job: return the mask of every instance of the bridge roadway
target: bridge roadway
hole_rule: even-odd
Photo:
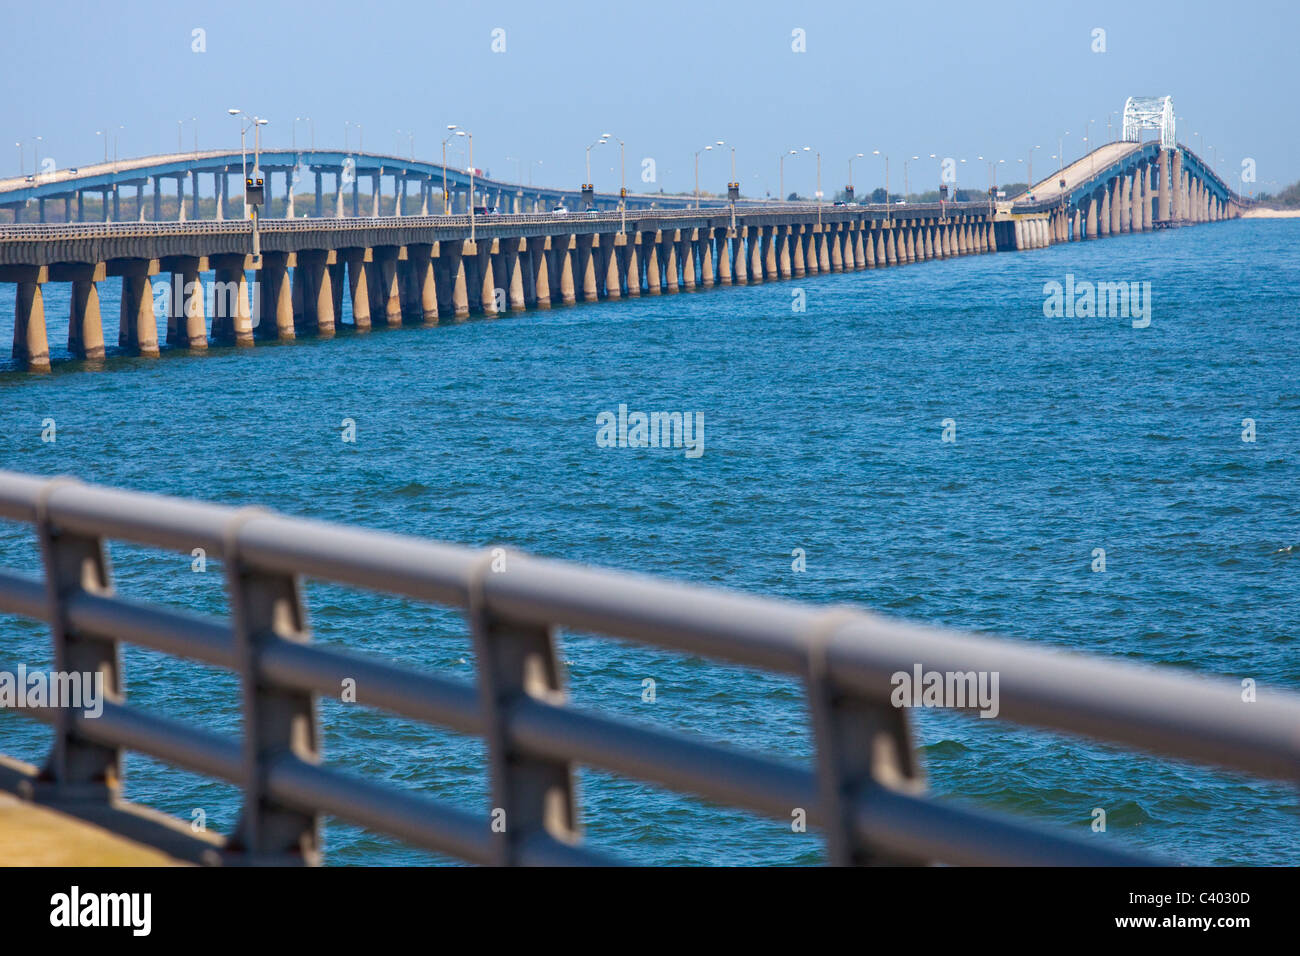
[[[97,284],[111,277],[122,280],[118,349],[128,354],[156,356],[161,350],[152,279],[166,275],[176,291],[167,304],[165,345],[199,351],[212,344],[252,346],[257,338],[295,339],[298,335],[332,336],[343,317],[343,295],[350,295],[353,330],[439,321],[566,304],[899,265],[966,254],[1042,248],[1051,244],[1239,216],[1241,199],[1185,147],[1163,149],[1155,143],[1106,145],[1066,169],[1066,186],[1039,184],[1031,201],[846,206],[783,202],[727,207],[598,211],[581,215],[406,216],[264,219],[257,232],[249,220],[0,225],[0,281],[16,282],[13,356],[33,372],[51,368],[41,287],[48,282],[72,282],[68,349],[78,358],[97,362],[106,356]]]

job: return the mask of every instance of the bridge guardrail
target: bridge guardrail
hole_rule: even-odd
[[[101,670],[112,693],[98,719],[61,708],[34,712],[55,724],[56,740],[46,772],[56,793],[119,779],[124,748],[241,786],[244,816],[228,848],[256,858],[316,861],[320,815],[325,813],[473,863],[608,863],[579,843],[572,767],[585,764],[785,820],[801,809],[826,833],[830,862],[944,862],[962,864],[1112,864],[1149,862],[1101,844],[1053,834],[1021,822],[936,801],[926,794],[906,711],[891,704],[891,675],[921,665],[938,671],[1000,673],[1000,712],[1009,720],[1291,781],[1300,780],[1300,696],[1273,692],[1244,705],[1235,685],[896,622],[853,609],[816,607],[559,563],[495,549],[484,552],[414,538],[0,470],[0,516],[35,528],[45,570],[43,582],[0,568],[0,611],[51,623],[55,670]],[[813,769],[570,708],[553,636],[557,627],[609,636],[799,677],[808,691],[816,753]],[[357,703],[486,738],[493,809],[505,811],[506,831],[494,832],[487,819],[320,765],[313,695],[338,695],[344,677],[355,680]],[[310,644],[300,589],[301,575],[464,610],[474,641],[478,687]],[[120,641],[236,670],[242,682],[244,738],[238,740],[132,709],[126,702],[119,664]],[[198,546],[225,563],[230,620],[208,618],[119,598],[113,592],[105,539],[117,539],[187,554]]]
[[[0,241],[48,241],[107,237],[224,234],[250,233],[252,229],[251,220],[233,219],[223,220],[18,224],[0,225]],[[542,214],[495,214],[474,216],[477,227],[488,228],[494,223],[514,225],[554,225],[591,223],[618,224],[625,220],[630,224],[652,223],[664,220],[706,220],[730,217],[730,206],[703,206],[698,209],[643,209],[603,212],[593,215],[569,211],[566,215]],[[259,229],[265,233],[302,232],[347,229],[392,229],[470,227],[471,216],[458,214],[449,216],[305,217],[290,219],[259,219]],[[933,203],[898,205],[868,204],[844,206],[821,204],[822,217],[853,214],[902,219],[940,215],[986,214],[989,206],[985,201],[962,203]],[[748,216],[785,215],[817,211],[818,203],[792,203],[736,206],[737,220]]]

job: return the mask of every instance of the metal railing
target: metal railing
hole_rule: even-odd
[[[0,225],[0,241],[50,241],[113,237],[140,237],[252,233],[251,220],[232,219],[149,222],[27,223]],[[692,209],[676,208],[628,209],[626,216],[615,210],[589,214],[584,212],[475,215],[479,230],[490,230],[492,226],[544,225],[571,226],[570,231],[585,232],[583,224],[652,224],[664,221],[702,221],[727,219],[731,208],[723,204]],[[736,217],[777,216],[804,213],[816,216],[819,207],[823,220],[838,221],[856,216],[898,219],[922,218],[938,215],[982,215],[988,212],[986,200],[961,203],[859,204],[843,206],[797,202],[737,205]],[[386,229],[442,229],[459,227],[468,230],[471,218],[468,214],[365,217],[300,217],[292,219],[259,218],[259,228],[264,234]]]
[[[498,549],[484,552],[413,538],[213,505],[0,471],[0,516],[35,528],[45,570],[43,581],[0,569],[0,610],[50,623],[55,671],[104,672],[107,702],[96,719],[65,708],[43,712],[55,724],[55,742],[44,775],[54,795],[100,787],[111,796],[127,749],[240,786],[243,816],[225,851],[245,860],[318,861],[320,816],[327,814],[463,860],[485,863],[560,864],[610,862],[581,844],[574,798],[574,765],[597,767],[789,822],[799,811],[824,832],[832,863],[1101,864],[1148,862],[1092,840],[1061,836],[1016,821],[939,802],[927,794],[906,711],[891,704],[892,675],[914,669],[998,674],[1002,718],[1273,778],[1300,780],[1300,696],[1267,690],[1247,705],[1235,685],[896,622],[849,608],[822,608],[542,560]],[[568,707],[554,641],[557,627],[614,637],[799,677],[807,687],[816,755],[812,769]],[[314,695],[338,696],[344,678],[355,680],[356,702],[486,739],[493,820],[343,773],[320,764]],[[475,651],[477,687],[308,643],[300,575],[464,610]],[[237,671],[242,686],[243,736],[239,740],[145,713],[126,704],[119,661],[120,641]],[[111,538],[184,553],[200,548],[225,562],[230,620],[207,618],[116,597],[104,542]]]

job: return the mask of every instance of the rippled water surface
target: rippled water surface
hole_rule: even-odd
[[[816,602],[852,602],[906,618],[1294,689],[1299,687],[1300,477],[1300,221],[1230,223],[1011,253],[402,330],[150,360],[111,356],[103,371],[84,370],[66,357],[67,286],[46,288],[55,374],[0,373],[0,467],[240,504],[476,545],[500,542],[540,554]],[[922,711],[916,723],[931,786],[942,796],[1021,814],[1081,835],[1197,863],[1295,863],[1300,842],[1296,797],[1287,787],[993,722]],[[622,718],[669,726],[806,765],[811,747],[800,686],[787,679],[587,636],[564,635],[562,649],[576,703]],[[591,844],[633,861],[656,863],[812,863],[822,858],[820,837],[611,775],[583,772],[581,802]],[[339,767],[487,813],[480,743],[352,706],[322,703],[325,757]],[[464,681],[474,673],[463,622],[454,613],[310,582],[307,593],[316,639]],[[129,649],[125,669],[133,703],[228,734],[239,730],[237,686],[228,674]],[[208,613],[225,612],[220,567],[193,574],[188,557],[113,545],[115,572],[122,593]],[[1152,325],[1134,330],[1126,319],[1044,319],[1043,282],[1075,279],[1150,281]],[[618,407],[703,413],[705,454],[596,447],[596,415]],[[238,810],[235,790],[132,756],[127,794],[185,818],[203,807],[210,825],[227,831]],[[435,858],[332,821],[325,837],[333,864],[421,862]],[[44,627],[0,617],[0,667],[50,665]],[[8,712],[0,715],[0,751],[36,762],[48,743],[44,729]],[[0,524],[0,563],[35,573],[39,567],[30,531]],[[12,335],[13,286],[0,286],[0,337]],[[118,290],[104,283],[103,312],[115,331]],[[1107,834],[1089,834],[1093,808],[1108,810]],[[340,441],[343,419],[356,421],[357,443]],[[57,422],[57,442],[41,442],[43,419]],[[956,442],[940,442],[942,420],[955,420]],[[793,549],[806,550],[807,571],[791,571]],[[1091,571],[1094,548],[1106,549],[1106,572]],[[644,678],[656,680],[656,702],[641,701]],[[1242,441],[1244,418],[1255,420],[1258,441]],[[796,289],[807,293],[807,312],[791,310]]]

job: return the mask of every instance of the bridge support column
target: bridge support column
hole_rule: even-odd
[[[1121,177],[1114,177],[1108,185],[1107,198],[1107,204],[1109,215],[1109,233],[1113,235],[1120,233],[1121,205]]]
[[[733,284],[731,260],[731,230],[729,228],[720,230],[716,234],[717,281],[725,287]],[[711,235],[714,230],[710,230]]]
[[[432,327],[438,325],[440,315],[436,271],[434,260],[435,247],[430,243],[408,244],[407,252],[413,285],[413,312],[418,312],[419,318],[424,327]]]
[[[696,263],[695,230],[691,229],[681,230],[682,268],[682,287],[688,291],[693,291],[696,287]]]
[[[737,226],[731,240],[732,278],[732,285],[749,285],[749,251],[745,244],[749,231],[749,226]]]
[[[1110,204],[1110,196],[1108,186],[1103,184],[1101,188],[1101,194],[1098,217],[1098,235],[1102,237],[1108,236],[1110,232],[1111,213]]]
[[[508,280],[508,304],[511,311],[525,312],[527,305],[525,291],[524,269],[522,253],[526,255],[526,240],[518,239],[500,239],[504,266]]]
[[[332,270],[328,267],[337,263],[337,255],[333,251],[311,250],[297,253],[299,268],[305,270],[308,285],[304,290],[304,316],[308,319],[307,324],[321,338],[334,337],[336,320]]]
[[[454,321],[463,322],[469,315],[468,283],[465,260],[465,242],[452,240],[440,242],[440,255],[448,259],[448,274],[451,287],[451,301]]]
[[[734,262],[733,284],[740,285],[747,285],[749,281],[749,267],[750,257],[748,244],[751,240],[751,229],[747,226],[738,226],[732,241],[733,264]]]
[[[169,302],[168,330],[166,339],[169,344],[200,351],[208,349],[208,342],[205,309],[205,299],[199,272],[204,264],[198,257],[178,257],[164,262],[164,266],[169,270],[173,286]]]
[[[639,297],[641,293],[641,270],[640,263],[641,235],[638,231],[626,235],[626,244],[625,253],[626,257],[625,272],[626,294],[631,297]]]
[[[495,273],[492,256],[497,239],[478,239],[472,249],[467,246],[465,250],[466,255],[474,254],[479,278],[478,287],[481,311],[486,316],[494,317],[498,315]]]
[[[1144,232],[1142,207],[1143,199],[1143,168],[1140,164],[1133,172],[1130,187],[1130,228],[1132,232]]]
[[[37,281],[18,281],[15,294],[15,318],[12,353],[13,358],[21,362],[28,372],[49,372],[51,368],[43,302],[42,282]],[[38,267],[32,267],[33,273],[38,273]]]
[[[144,357],[157,357],[160,353],[157,337],[157,323],[153,309],[154,305],[150,277],[150,262],[143,260],[128,262],[122,272],[122,288],[120,314],[119,345],[132,354]]]
[[[643,245],[648,294],[655,295],[661,294],[661,280],[659,260],[659,244],[658,233],[645,233],[645,244]]]
[[[1151,163],[1145,163],[1144,169],[1142,215],[1144,231],[1149,231],[1154,228],[1155,219],[1154,214],[1155,201],[1153,180],[1154,168]]]
[[[85,267],[84,278],[74,278],[72,284],[68,344],[69,350],[74,356],[89,361],[102,361],[106,355],[97,280],[105,275],[102,263],[92,267]]]
[[[1175,148],[1167,152],[1171,153],[1169,163],[1171,183],[1174,190],[1173,197],[1172,218],[1180,220],[1190,218],[1187,202],[1186,179],[1184,175],[1182,149]]]
[[[1098,238],[1098,202],[1095,195],[1089,195],[1085,200],[1087,211],[1087,217],[1085,226],[1086,234],[1086,238],[1090,240]]]
[[[535,237],[528,240],[529,257],[533,265],[534,289],[534,304],[537,309],[549,309],[551,302],[551,285],[548,255],[552,241],[550,237]]]
[[[672,293],[677,291],[677,230],[670,229],[659,246],[660,252],[663,257],[663,263],[660,271],[664,284],[664,292]]]
[[[625,246],[626,240],[624,235],[612,233],[603,233],[600,238],[600,246],[603,256],[604,278],[605,293],[607,298],[617,299],[622,297],[622,273],[620,267],[620,250]]]
[[[1168,222],[1172,215],[1172,200],[1173,196],[1171,176],[1171,155],[1175,150],[1161,148],[1159,155],[1159,183],[1158,220],[1162,222]]]
[[[255,337],[267,340],[292,341],[296,338],[292,290],[289,269],[296,265],[296,254],[283,252],[263,252],[262,257],[262,266],[257,275],[260,291],[258,297],[260,314],[259,323],[255,330]],[[189,338],[193,344],[193,335]]]
[[[214,312],[212,319],[213,340],[221,344],[247,347],[254,344],[246,269],[249,264],[248,258],[241,254],[227,254],[210,257],[215,279]]]
[[[748,235],[747,249],[748,247],[749,264],[748,281],[753,284],[760,284],[765,281],[764,270],[764,253],[765,231],[763,227],[757,226],[747,227]]]
[[[401,248],[393,246],[372,248],[372,257],[375,267],[371,271],[377,280],[376,287],[373,293],[371,319],[372,323],[381,315],[386,328],[399,328],[402,324],[401,288],[398,274],[398,259]],[[452,265],[453,278],[459,263],[458,255]]]
[[[771,243],[775,245],[776,253],[777,276],[782,279],[803,275],[802,252],[795,246],[797,226],[772,226]]]
[[[372,301],[374,297],[370,290],[370,278],[373,271],[373,252],[370,248],[360,247],[337,249],[338,260],[345,266],[354,330],[359,333],[369,332],[372,328]]]
[[[574,279],[574,255],[576,251],[576,236],[569,234],[558,237],[553,237],[552,248],[556,261],[556,267],[559,274],[559,285],[562,304],[568,305],[576,303],[576,297]]]
[[[698,229],[699,240],[698,238],[700,284],[705,288],[711,288],[715,283],[713,259],[713,228]]]

